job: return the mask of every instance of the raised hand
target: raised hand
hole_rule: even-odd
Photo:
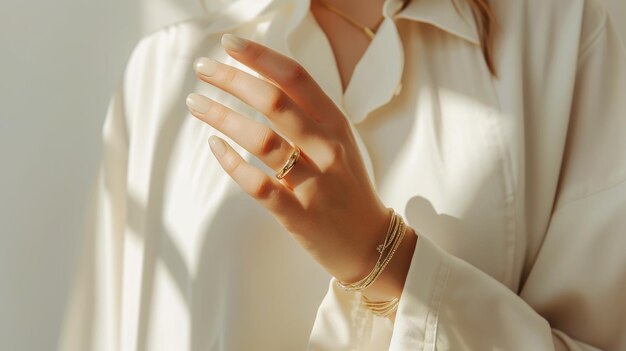
[[[206,58],[196,60],[195,69],[198,78],[231,94],[266,116],[271,123],[271,127],[243,116],[219,103],[198,94],[189,94],[187,103],[193,115],[220,131],[278,173],[286,173],[282,179],[267,174],[246,162],[227,142],[213,135],[209,141],[212,150],[222,167],[242,189],[269,210],[277,219],[326,270],[341,281],[349,282],[358,280],[370,271],[378,256],[375,248],[383,239],[390,220],[390,214],[378,197],[369,179],[362,159],[346,118],[303,67],[293,60],[257,43],[226,34],[222,39],[223,45],[229,55],[266,78],[261,79],[228,65]]]

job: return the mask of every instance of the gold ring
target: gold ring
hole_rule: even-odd
[[[278,171],[275,175],[278,180],[283,179],[291,170],[294,167],[298,160],[300,156],[301,150],[296,146],[292,144],[294,148],[294,150],[285,164],[280,171]]]

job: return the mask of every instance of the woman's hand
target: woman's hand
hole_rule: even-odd
[[[231,94],[265,115],[270,121],[272,128],[243,116],[217,102],[193,93],[186,100],[193,115],[220,131],[276,171],[281,170],[295,149],[289,141],[301,149],[300,157],[291,171],[280,181],[248,163],[223,140],[214,136],[209,141],[211,149],[224,169],[242,189],[268,209],[277,219],[326,270],[341,281],[350,282],[359,280],[371,270],[378,257],[376,247],[384,238],[390,219],[390,214],[376,194],[367,174],[364,164],[346,118],[306,71],[295,61],[257,43],[226,34],[221,41],[230,56],[262,75],[266,80],[260,79],[233,67],[204,57],[196,61],[195,68],[198,78]]]

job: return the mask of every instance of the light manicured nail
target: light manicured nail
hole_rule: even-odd
[[[232,34],[224,34],[222,37],[221,42],[224,48],[229,51],[237,52],[241,52],[246,48],[248,44],[248,40],[238,37]]]
[[[214,75],[218,67],[218,62],[214,60],[205,57],[201,57],[196,60],[194,65],[196,72],[197,72],[205,76],[210,76]]]
[[[211,102],[206,98],[198,94],[192,93],[187,96],[186,101],[187,106],[191,109],[197,112],[202,113],[206,113],[210,110]]]
[[[209,138],[209,144],[212,151],[215,155],[219,157],[222,156],[226,153],[227,148],[226,144],[222,139],[214,135]]]

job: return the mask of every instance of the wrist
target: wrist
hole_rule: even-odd
[[[374,301],[385,300],[389,300],[400,296],[403,290],[406,279],[410,266],[418,237],[414,230],[407,226],[405,235],[396,252],[386,268],[372,285],[361,292],[369,299]]]
[[[378,252],[376,260],[368,269],[369,273],[359,275],[360,279],[343,280],[337,276],[338,280],[337,284],[346,291],[362,291],[368,300],[377,299],[384,297],[396,298],[401,295],[412,258],[417,238],[413,229],[407,227],[402,217],[391,209],[387,209],[391,218],[387,226],[387,232],[384,236],[373,243],[369,242],[365,252],[371,253]]]
[[[387,208],[381,207],[379,214],[375,216],[371,216],[369,223],[354,231],[360,234],[351,245],[351,253],[349,263],[346,267],[350,267],[349,271],[344,272],[340,275],[334,275],[339,281],[346,282],[354,282],[361,279],[370,273],[376,264],[380,255],[377,248],[385,238],[385,233],[388,229],[391,219],[391,214]]]

